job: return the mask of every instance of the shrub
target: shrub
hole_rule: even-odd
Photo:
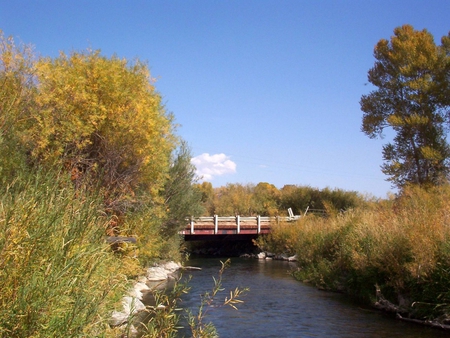
[[[420,317],[426,316],[431,318],[444,315],[449,308],[450,300],[449,288],[450,254],[449,238],[450,186],[442,186],[426,190],[416,187],[407,187],[398,198],[388,201],[380,201],[342,213],[329,214],[328,218],[306,216],[297,222],[273,228],[272,233],[260,243],[267,251],[297,253],[299,268],[295,275],[300,279],[308,280],[322,287],[344,290],[366,301],[373,301],[375,297],[375,285],[379,286],[380,290],[387,299],[394,303],[401,303],[410,312]]]
[[[65,187],[64,180],[53,175],[37,173],[35,177],[23,177],[2,190],[0,202],[0,231],[3,235],[0,239],[0,337],[43,337],[58,336],[73,337],[101,335],[107,326],[110,308],[115,300],[113,292],[121,293],[126,280],[119,273],[119,260],[112,255],[104,240],[104,227],[106,220],[99,212],[99,204],[95,197],[79,194],[76,198],[73,190]]]

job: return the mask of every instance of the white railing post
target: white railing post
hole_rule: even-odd
[[[194,219],[195,218],[191,217],[191,222],[190,223],[191,229],[190,233],[191,231],[191,234],[194,234]]]
[[[257,218],[257,234],[260,234],[261,230],[261,224],[260,215],[258,215]]]
[[[241,233],[240,232],[240,215],[238,215],[236,216],[237,230],[237,234]]]
[[[214,234],[218,234],[218,216],[216,215],[214,215]]]

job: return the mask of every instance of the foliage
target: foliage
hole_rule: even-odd
[[[178,280],[170,291],[169,290],[157,291],[154,292],[155,300],[155,305],[151,306],[147,306],[147,311],[150,318],[147,324],[141,324],[144,326],[142,338],[168,338],[177,337],[179,327],[180,313],[179,303],[181,300],[182,295],[188,293],[189,289],[188,285],[190,280],[182,283]]]
[[[0,212],[0,259],[0,337],[84,337],[101,336],[106,327],[110,311],[117,295],[123,292],[126,279],[120,274],[119,261],[109,250],[104,241],[104,228],[107,223],[105,215],[99,212],[100,203],[97,198],[87,195],[79,195],[76,199],[74,190],[65,188],[64,178],[38,172],[28,177],[20,177],[12,184],[1,187]]]
[[[368,81],[378,88],[367,95],[363,95],[360,102],[363,115],[362,131],[372,138],[382,135],[385,128],[391,128],[395,133],[394,140],[383,147],[384,162],[382,169],[394,186],[402,188],[408,183],[427,185],[440,184],[449,173],[450,148],[446,140],[445,125],[448,121],[450,103],[448,99],[449,87],[448,70],[450,66],[449,37],[443,37],[443,46],[436,46],[432,35],[426,30],[416,31],[409,24],[395,29],[390,41],[383,39],[377,43],[374,53],[376,61],[374,67],[368,71]]]
[[[270,235],[260,240],[259,245],[268,251],[292,254],[297,254],[299,269],[295,274],[300,280],[306,280],[323,288],[344,291],[366,301],[375,302],[375,285],[379,285],[382,294],[392,303],[401,305],[405,311],[418,318],[437,318],[448,315],[450,300],[448,290],[450,286],[450,256],[448,218],[450,211],[450,186],[445,185],[426,190],[419,187],[409,186],[405,187],[403,194],[392,200],[382,200],[324,218],[312,215],[301,218],[298,222],[275,227]]]
[[[25,151],[18,133],[24,123],[26,116],[26,112],[33,97],[32,69],[33,65],[32,51],[30,47],[22,44],[17,45],[12,37],[5,37],[0,29],[0,159],[0,183],[5,184],[16,176],[17,172],[24,169],[25,159]]]
[[[183,142],[177,155],[170,158],[179,139],[173,134],[172,116],[167,114],[155,89],[146,64],[139,61],[132,63],[117,57],[106,58],[97,51],[74,52],[69,55],[61,53],[59,57],[34,59],[31,48],[16,44],[0,32],[0,234],[0,337],[89,337],[114,335],[115,330],[108,327],[110,311],[123,293],[128,278],[137,276],[145,266],[156,260],[172,258],[179,259],[179,238],[168,237],[164,221],[179,220],[190,215],[198,204],[196,190],[192,188],[193,168],[190,164],[190,153]],[[105,232],[110,235],[135,236],[137,244],[114,244],[114,253],[105,242]]]
[[[224,187],[216,188],[214,196],[214,214],[224,216],[247,215],[254,215],[254,208],[252,198],[254,186],[250,184],[245,185],[237,183],[235,184],[228,184]]]
[[[194,185],[196,189],[200,191],[201,195],[201,202],[204,208],[204,213],[207,215],[213,215],[215,214],[214,205],[214,191],[213,187],[211,183],[205,181],[200,184],[198,183]]]
[[[85,184],[98,185],[104,189],[106,207],[118,214],[122,214],[136,203],[135,195],[142,191],[155,200],[164,182],[175,140],[172,131],[172,117],[166,114],[161,102],[161,98],[153,87],[147,66],[138,60],[132,64],[115,56],[108,58],[101,56],[99,51],[88,51],[83,53],[73,51],[69,56],[63,53],[57,58],[40,58],[35,67],[37,90],[34,111],[30,113],[30,125],[25,133],[34,159],[47,166],[57,165],[71,173],[73,182],[78,186]]]
[[[191,216],[198,216],[202,214],[203,210],[201,203],[202,196],[200,191],[194,184],[196,180],[195,172],[195,168],[191,163],[191,153],[186,143],[182,142],[177,152],[171,162],[168,175],[170,176],[166,181],[162,194],[164,197],[164,204],[166,208],[166,212],[167,216],[164,221],[162,231],[166,237],[170,237],[176,235],[180,229],[185,227],[186,223],[186,217]]]
[[[254,187],[253,194],[254,212],[259,215],[275,216],[279,214],[278,207],[280,203],[280,198],[281,194],[279,190],[272,184],[264,182],[260,182]]]
[[[202,202],[207,215],[233,216],[236,215],[253,216],[257,215],[268,216],[287,215],[287,209],[292,208],[294,214],[299,215],[303,214],[307,209],[324,211],[325,209],[341,211],[350,209],[365,203],[367,199],[356,192],[325,188],[321,190],[307,186],[287,185],[278,190],[274,185],[265,182],[261,182],[256,185],[250,184],[245,185],[239,184],[228,184],[224,187],[217,188],[213,189],[211,184],[205,182],[201,185],[196,185],[203,193]]]

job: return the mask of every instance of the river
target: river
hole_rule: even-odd
[[[235,258],[231,260],[231,266],[223,273],[223,286],[226,290],[220,293],[218,297],[221,301],[236,287],[251,289],[243,297],[244,303],[239,305],[237,310],[228,307],[209,307],[206,320],[213,322],[221,338],[286,337],[337,337],[341,338],[400,337],[404,338],[413,337],[448,337],[450,333],[394,319],[393,317],[370,308],[365,308],[351,301],[343,294],[322,291],[297,281],[287,273],[296,266],[292,263],[282,261]],[[214,282],[212,276],[216,277],[221,266],[219,258],[200,258],[190,260],[187,265],[201,267],[203,270],[184,272],[192,276],[190,284],[191,290],[183,299],[181,306],[196,311],[200,302],[200,294],[213,289]],[[181,331],[180,336],[190,337],[189,331]]]

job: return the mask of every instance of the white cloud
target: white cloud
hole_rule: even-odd
[[[218,154],[209,155],[208,153],[204,153],[191,159],[191,163],[196,166],[196,174],[204,181],[211,181],[214,177],[219,176],[226,174],[236,173],[236,163],[230,160],[228,156],[222,153]]]

